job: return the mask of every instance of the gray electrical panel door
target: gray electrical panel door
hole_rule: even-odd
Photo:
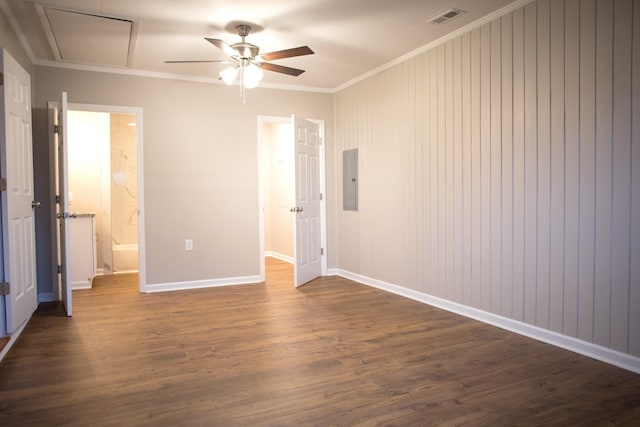
[[[358,211],[358,149],[343,150],[343,210]]]

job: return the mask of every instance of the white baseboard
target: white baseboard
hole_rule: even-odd
[[[89,281],[79,281],[77,282],[72,282],[71,286],[72,290],[92,289],[92,283]]]
[[[16,341],[28,323],[31,317],[30,315],[28,320],[26,321],[16,330],[8,337],[10,337],[9,341],[5,346],[0,353],[0,363]]]
[[[196,281],[152,284],[146,284],[144,291],[146,293],[150,293],[170,291],[195,289],[204,288],[235,285],[260,283],[262,281],[259,275],[255,276],[249,276],[228,278]]]
[[[331,269],[332,275],[337,275],[351,280],[430,305],[504,329],[599,360],[624,369],[640,374],[640,358],[552,331],[461,304],[420,292],[340,269]]]
[[[294,264],[294,260],[292,256],[281,254],[277,252],[271,251],[265,251],[265,255],[266,257],[270,257],[292,264]]]

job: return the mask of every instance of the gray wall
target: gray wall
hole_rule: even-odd
[[[336,94],[336,160],[343,149],[358,148],[360,159],[360,209],[357,213],[338,210],[338,268],[490,312],[640,357],[640,1],[537,1]]]
[[[11,55],[28,73],[32,74],[32,64],[28,54],[21,45],[5,15],[2,4],[0,4],[0,46],[8,51]]]
[[[246,105],[241,102],[238,88],[219,85],[52,68],[37,66],[35,70],[36,108],[45,108],[48,101],[57,100],[63,90],[68,93],[69,102],[78,103],[142,107],[144,125],[144,187],[147,283],[154,284],[219,279],[260,275],[259,255],[257,127],[257,115],[289,116],[292,112],[301,116],[326,120],[328,136],[333,134],[333,95],[327,94],[261,89],[248,91]],[[43,137],[34,141],[36,151],[46,151],[47,140]],[[184,239],[194,239],[194,252],[184,252]],[[36,171],[36,179],[41,182],[48,179],[47,171]]]

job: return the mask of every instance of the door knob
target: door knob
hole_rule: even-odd
[[[41,203],[36,201],[32,201],[31,204],[32,208],[39,208],[41,205]]]
[[[296,207],[296,212],[302,212],[303,210],[303,208],[301,207]]]

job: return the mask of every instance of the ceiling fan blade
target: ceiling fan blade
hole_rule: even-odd
[[[238,56],[238,52],[233,49],[232,47],[222,40],[220,39],[206,38],[204,39],[224,51],[227,55],[232,56]]]
[[[266,53],[259,55],[263,60],[268,61],[287,58],[306,55],[313,54],[315,53],[307,46],[302,46],[298,47],[289,49]]]
[[[298,69],[284,66],[271,63],[265,63],[259,63],[259,66],[266,70],[285,74],[294,76],[298,76],[306,71],[304,70]]]
[[[233,61],[225,60],[171,60],[167,61],[163,61],[163,62],[168,64],[177,63],[223,63],[227,64],[232,62]]]

